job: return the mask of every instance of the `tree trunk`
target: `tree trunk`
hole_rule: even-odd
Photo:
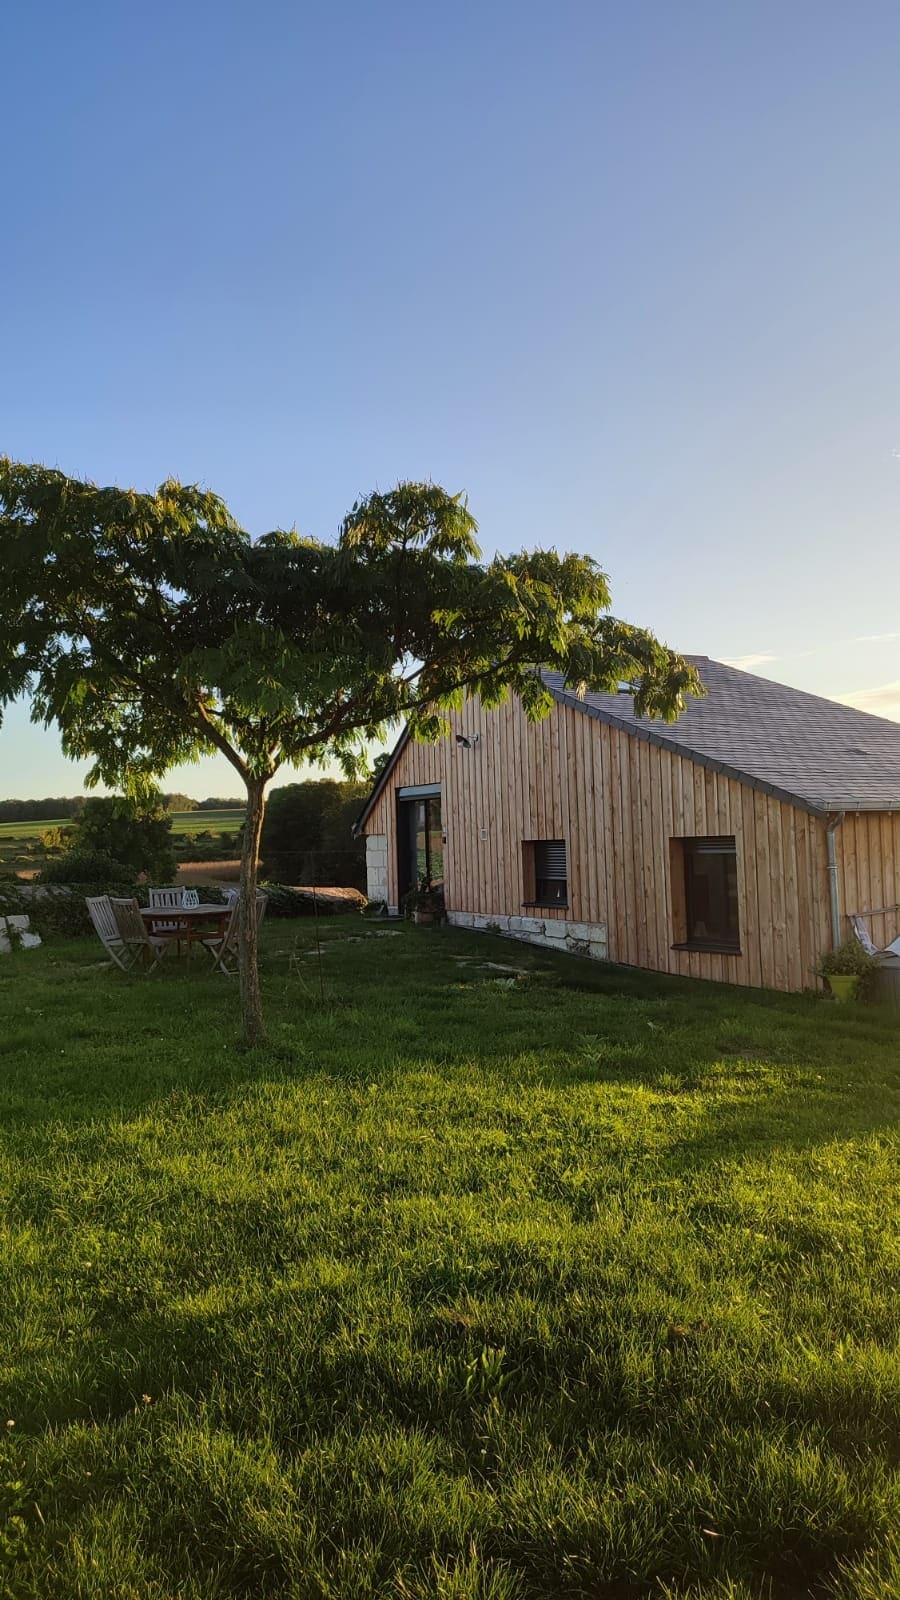
[[[243,835],[240,875],[240,912],[238,943],[240,998],[244,1046],[251,1047],[265,1040],[259,980],[256,904],[259,850],[265,807],[265,782],[247,779],[247,804]]]

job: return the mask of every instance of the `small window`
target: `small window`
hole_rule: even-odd
[[[524,841],[523,846],[523,874],[525,903],[531,905],[567,907],[568,899],[566,843],[562,840],[547,841]]]
[[[672,876],[675,943],[681,947],[704,950],[740,952],[736,845],[734,836],[703,836],[672,840]]]

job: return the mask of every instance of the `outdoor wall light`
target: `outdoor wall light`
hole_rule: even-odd
[[[462,747],[468,749],[478,744],[480,737],[478,733],[471,735],[458,734],[455,736],[457,744]]]

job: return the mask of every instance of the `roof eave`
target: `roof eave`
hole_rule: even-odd
[[[387,784],[391,774],[410,736],[408,726],[404,728],[385,766],[374,783],[363,809],[352,828],[352,837],[357,838],[363,833],[365,824]]]

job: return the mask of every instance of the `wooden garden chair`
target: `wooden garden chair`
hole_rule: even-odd
[[[212,956],[214,967],[229,977],[238,973],[238,936],[241,907],[240,899],[237,897],[232,900],[230,915],[223,934],[203,939],[203,944]],[[256,897],[256,925],[258,930],[263,920],[267,903],[267,896],[259,892]]]
[[[120,968],[127,971],[133,963],[133,956],[126,946],[119,929],[109,896],[86,897],[86,904],[92,925],[112,960]]]
[[[154,970],[171,942],[167,936],[158,936],[150,933],[141,915],[137,899],[110,897],[110,903],[119,934],[126,951],[131,954],[130,967],[146,959],[149,971]]]
[[[140,927],[139,932],[134,925],[134,919],[129,916],[122,917],[121,907],[131,905],[137,910],[137,901],[118,901],[115,905],[109,896],[86,897],[86,904],[92,925],[112,960],[122,970],[128,972],[141,957],[148,945],[154,954],[154,966],[158,961],[166,944],[164,940],[152,940],[148,934],[138,911],[136,920]]]

